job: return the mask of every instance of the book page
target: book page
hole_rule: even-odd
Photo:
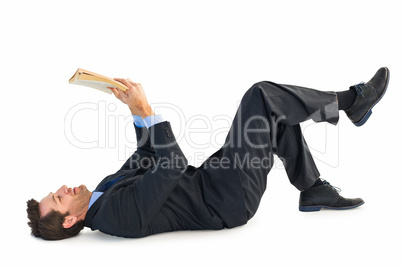
[[[70,83],[94,88],[110,94],[112,94],[112,91],[106,87],[115,87],[114,85],[107,83],[99,81],[98,81],[79,80],[75,81]]]

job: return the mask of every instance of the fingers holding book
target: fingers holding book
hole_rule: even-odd
[[[122,95],[126,93],[124,92],[123,92],[117,88],[112,87],[108,87],[108,89],[110,89],[116,98],[123,102],[124,103],[125,103],[122,98]]]
[[[127,78],[128,79],[120,78],[114,78],[114,80],[123,84],[129,89],[125,92],[118,88],[114,88],[108,87],[116,97],[124,103],[128,105],[133,115],[138,115],[145,117],[154,114],[147,100],[144,89],[140,83],[134,83],[131,79]]]

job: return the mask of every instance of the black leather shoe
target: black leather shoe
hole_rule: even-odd
[[[350,87],[356,90],[357,94],[356,98],[354,102],[351,107],[345,110],[346,113],[350,120],[357,126],[362,126],[368,119],[372,113],[372,109],[381,99],[385,93],[387,88],[390,76],[389,73],[389,69],[386,67],[381,67],[369,82],[365,83],[361,83]]]
[[[323,181],[323,185],[310,188],[300,193],[299,206],[299,210],[303,212],[319,211],[322,208],[342,210],[355,208],[364,204],[364,202],[361,198],[349,199],[343,197],[339,195],[340,189],[331,185],[327,181]]]

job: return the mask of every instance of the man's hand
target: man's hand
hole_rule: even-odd
[[[154,113],[150,106],[148,102],[144,91],[142,85],[138,83],[134,83],[131,79],[115,78],[113,79],[121,83],[122,83],[128,87],[128,90],[125,92],[117,88],[109,87],[115,96],[117,98],[124,103],[127,104],[130,110],[133,115],[138,115],[144,118],[151,115],[154,115]]]

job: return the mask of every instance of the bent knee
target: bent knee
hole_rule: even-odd
[[[261,81],[252,85],[252,86],[249,90],[251,94],[257,94],[261,95],[262,94],[268,97],[269,96],[275,96],[279,94],[283,93],[283,89],[276,84],[272,82],[268,81]]]
[[[269,84],[272,82],[268,81],[260,81],[255,83],[254,83],[252,87],[252,88],[256,87],[257,88],[263,88],[269,86]]]

